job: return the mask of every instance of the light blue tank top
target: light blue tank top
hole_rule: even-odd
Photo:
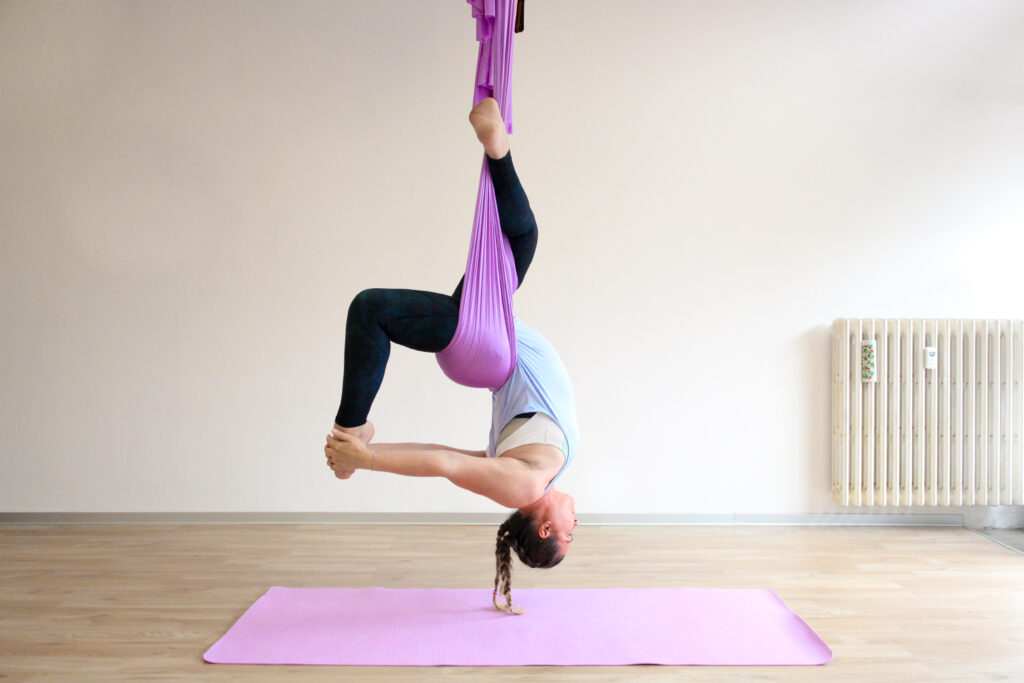
[[[494,457],[498,438],[502,430],[517,414],[529,412],[540,412],[548,415],[557,423],[565,436],[568,449],[563,466],[544,490],[545,495],[573,460],[578,447],[579,439],[574,394],[567,371],[556,351],[540,333],[526,325],[516,315],[514,319],[518,360],[512,375],[500,389],[492,394],[492,421],[487,456]]]

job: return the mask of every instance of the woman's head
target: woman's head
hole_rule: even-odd
[[[525,565],[534,568],[552,568],[564,559],[572,539],[572,532],[576,525],[574,499],[570,496],[552,489],[535,503],[519,509],[508,517],[498,530],[496,546],[496,574],[493,598],[496,609],[512,614],[521,614],[522,610],[512,605],[510,586],[511,564],[511,550],[515,550],[516,554]],[[506,604],[502,605],[497,602],[498,591],[503,593]]]

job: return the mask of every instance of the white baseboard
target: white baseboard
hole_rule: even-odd
[[[506,513],[366,513],[344,512],[307,513],[273,512],[169,512],[165,513],[0,513],[0,524],[37,525],[254,524],[337,524],[360,525],[498,525],[506,518]],[[583,525],[859,525],[910,526],[964,526],[964,514],[858,513],[787,514],[778,515],[738,514],[600,514],[580,514],[579,521]]]

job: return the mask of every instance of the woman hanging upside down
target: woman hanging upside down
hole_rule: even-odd
[[[345,365],[341,403],[325,448],[327,463],[339,479],[347,479],[359,468],[412,476],[445,477],[458,486],[516,510],[501,524],[497,535],[494,604],[500,611],[522,613],[510,601],[511,549],[529,567],[546,568],[556,566],[566,555],[577,523],[573,497],[552,487],[573,458],[578,441],[573,390],[563,363],[547,340],[515,317],[517,364],[509,379],[494,393],[490,439],[487,451],[468,451],[440,445],[413,443],[373,444],[374,428],[367,415],[384,377],[391,341],[419,351],[438,353],[447,347],[455,334],[464,279],[452,295],[405,289],[366,289],[356,296],[349,307],[346,330]],[[487,97],[472,109],[469,119],[485,151],[494,187],[501,229],[511,245],[519,286],[523,281],[537,246],[538,230],[529,202],[513,167],[508,136],[496,100]],[[502,591],[506,604],[498,604],[497,592]]]

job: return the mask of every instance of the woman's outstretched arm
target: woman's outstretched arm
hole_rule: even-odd
[[[529,504],[539,497],[532,471],[524,462],[511,458],[486,458],[483,451],[467,451],[434,444],[404,443],[366,445],[351,435],[335,430],[327,439],[325,450],[329,466],[333,469],[369,469],[408,476],[427,477],[445,477],[457,486],[486,497],[504,506],[514,508]]]
[[[535,472],[523,461],[515,458],[479,458],[448,450],[446,478],[459,487],[484,496],[505,507],[518,508],[532,503],[542,495],[542,491],[538,491]]]

